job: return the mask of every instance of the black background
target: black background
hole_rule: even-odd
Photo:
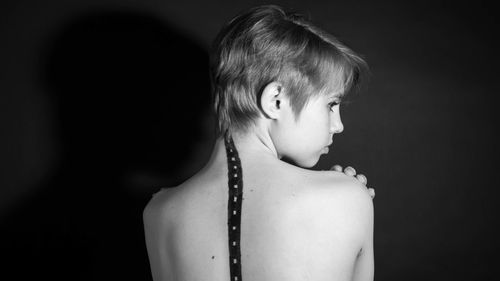
[[[198,170],[208,158],[213,141],[214,121],[209,104],[208,47],[222,24],[240,11],[266,1],[166,1],[56,0],[44,1],[21,0],[0,2],[0,251],[2,280],[29,280],[49,277],[54,280],[151,280],[144,242],[141,213],[150,196],[162,186],[177,185]],[[499,264],[497,159],[495,115],[498,90],[498,24],[493,6],[486,2],[398,1],[327,1],[275,1],[274,3],[308,14],[316,24],[329,31],[366,58],[372,71],[370,83],[358,94],[352,95],[342,110],[345,131],[334,139],[334,148],[314,169],[326,169],[334,164],[351,165],[368,176],[369,186],[376,188],[375,211],[375,236],[376,280],[474,280],[491,277],[494,265]]]

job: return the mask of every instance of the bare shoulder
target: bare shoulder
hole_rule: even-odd
[[[348,209],[355,207],[356,209],[360,210],[368,211],[373,208],[372,201],[368,191],[365,185],[355,178],[336,171],[312,171],[308,170],[300,173],[300,177],[294,180],[300,183],[300,190],[298,199],[304,204],[309,204],[312,209],[316,206],[324,211],[328,210],[337,212],[346,211],[353,211]]]
[[[372,200],[365,186],[355,178],[346,175],[342,173],[331,171],[311,172],[311,176],[307,177],[303,190],[298,198],[297,207],[301,209],[301,212],[313,222],[320,224],[324,230],[330,230],[339,233],[340,229],[345,230],[347,235],[351,235],[362,240],[365,232],[369,230],[370,225],[373,218],[373,205]]]
[[[330,226],[334,228],[338,228],[338,223],[351,224],[352,228],[361,224],[369,224],[372,219],[373,213],[373,202],[365,185],[355,178],[336,171],[317,171],[307,170],[296,167],[285,167],[282,173],[275,173],[276,182],[282,183],[284,186],[276,196],[287,196],[289,204],[282,204],[284,213],[290,212],[294,213],[292,217],[305,217],[310,220],[322,223],[322,219],[331,222],[324,226]]]
[[[177,188],[163,188],[154,194],[153,194],[151,198],[145,207],[142,213],[142,218],[144,225],[144,230],[146,237],[147,242],[150,243],[166,233],[168,229],[173,213],[176,209],[173,202],[176,202],[172,198],[176,192],[178,192]]]
[[[164,188],[154,194],[143,210],[143,220],[146,234],[151,233],[162,236],[175,225],[180,222],[188,220],[192,220],[213,212],[213,209],[219,207],[216,202],[217,196],[215,187],[214,178],[210,175],[202,175],[196,174],[178,186],[169,188]],[[219,202],[220,205],[225,202]]]
[[[144,223],[152,222],[153,220],[164,221],[165,215],[169,213],[167,209],[173,207],[167,202],[171,201],[172,194],[176,193],[176,188],[163,188],[156,193],[152,195],[152,197],[145,207],[143,211],[143,217]]]
[[[169,221],[168,217],[175,218],[187,203],[191,200],[193,200],[196,195],[194,191],[196,186],[200,181],[199,176],[195,175],[183,183],[178,186],[174,187],[163,188],[152,196],[150,200],[143,210],[143,218],[145,222],[155,220],[159,220],[164,223]]]
[[[350,209],[369,211],[373,207],[371,198],[365,185],[353,177],[334,171],[322,171],[320,172],[316,172],[315,177],[312,178],[306,193],[306,198],[311,197],[317,204],[323,202],[327,205],[330,210],[339,212],[344,211],[354,211]]]
[[[174,280],[173,274],[175,266],[172,262],[171,255],[173,254],[170,246],[175,236],[173,231],[178,222],[186,219],[186,206],[193,197],[188,184],[183,184],[179,186],[170,188],[164,188],[152,196],[150,200],[143,210],[143,219],[145,239],[153,280]]]
[[[286,254],[291,257],[286,266],[293,266],[296,270],[295,274],[301,275],[306,274],[314,274],[311,279],[323,280],[327,276],[336,276],[336,280],[353,280],[353,272],[357,272],[357,262],[365,249],[371,252],[371,243],[373,232],[373,206],[371,198],[367,191],[365,186],[354,178],[333,171],[323,172],[311,172],[303,177],[302,187],[283,211],[286,215],[286,223],[283,229],[283,242],[286,247],[294,250]],[[368,265],[364,271],[369,272],[372,266]],[[355,278],[355,280],[370,280],[370,278]],[[320,261],[308,257],[322,257]]]
[[[361,248],[366,238],[369,234],[373,218],[373,202],[365,186],[355,178],[337,172],[329,171],[327,172],[318,172],[317,176],[311,183],[304,198],[304,207],[311,211],[310,216],[313,222],[317,223],[323,226],[324,231],[346,236],[352,243],[356,244]]]
[[[309,237],[323,242],[324,247],[318,248],[326,256],[330,257],[337,266],[333,267],[334,275],[339,277],[337,280],[372,281],[374,274],[373,231],[374,217],[373,202],[365,186],[355,178],[334,172],[326,172],[327,174],[318,176],[318,183],[311,185],[310,196],[311,200],[307,200],[306,207],[312,210],[310,214],[312,228],[321,233],[308,232]]]

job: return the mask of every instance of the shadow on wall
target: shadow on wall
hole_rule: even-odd
[[[3,267],[7,274],[22,280],[44,279],[62,280],[147,280],[151,278],[143,239],[142,210],[153,192],[162,186],[177,185],[202,166],[209,155],[214,135],[213,128],[214,120],[210,114],[209,97],[208,54],[187,38],[167,26],[161,21],[145,14],[106,11],[86,14],[65,27],[56,36],[42,57],[42,80],[50,99],[55,102],[62,156],[61,166],[54,177],[43,184],[30,199],[17,206],[0,224],[4,237],[1,252],[10,260]]]

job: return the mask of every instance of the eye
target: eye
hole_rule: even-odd
[[[332,101],[334,102],[330,102],[328,105],[331,111],[333,111],[333,107],[334,107],[340,104],[340,102],[338,101]]]

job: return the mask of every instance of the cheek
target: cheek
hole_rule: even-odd
[[[321,115],[316,121],[318,127],[317,129],[319,134],[326,134],[328,135],[329,133],[332,120],[332,116],[333,116],[330,110],[327,110],[329,111]]]

